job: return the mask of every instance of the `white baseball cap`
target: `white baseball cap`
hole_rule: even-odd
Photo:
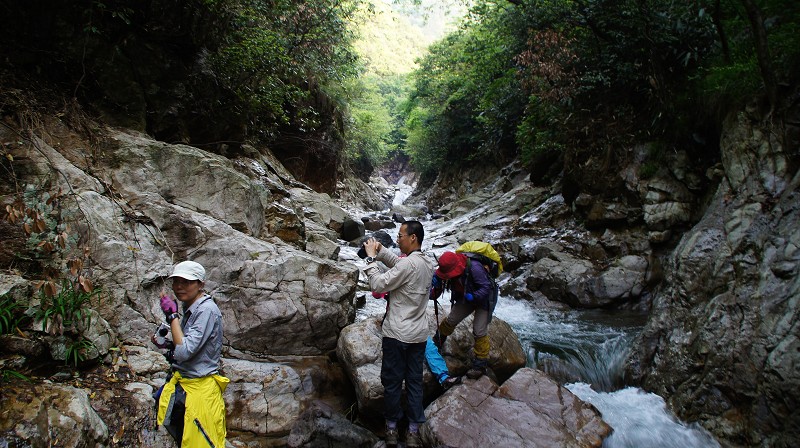
[[[189,280],[196,280],[205,281],[205,268],[200,264],[193,261],[184,261],[174,266],[173,273],[168,278],[179,277]]]

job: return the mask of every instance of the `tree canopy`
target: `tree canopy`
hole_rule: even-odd
[[[774,108],[783,85],[797,82],[800,39],[798,4],[795,0],[497,0],[451,1],[446,4],[469,4],[469,12],[454,31],[429,46],[425,15],[443,17],[437,3],[419,0],[370,1],[366,0],[204,0],[149,2],[125,0],[110,3],[91,0],[23,2],[0,0],[0,10],[8,19],[0,34],[5,73],[19,73],[15,79],[42,78],[53,82],[115,124],[138,128],[162,140],[185,142],[203,147],[237,147],[248,141],[268,144],[301,180],[334,174],[343,157],[372,166],[393,151],[407,151],[418,170],[432,176],[442,165],[461,166],[478,163],[501,163],[518,156],[531,163],[543,153],[598,152],[635,141],[656,140],[668,143],[715,140],[725,111],[760,92]],[[398,11],[427,4],[422,13],[403,16]],[[11,87],[12,76],[4,76],[4,87]]]
[[[714,139],[722,118],[716,113],[760,92],[769,93],[779,81],[796,82],[800,38],[797,3],[789,0],[762,0],[677,2],[669,0],[529,0],[507,1],[477,0],[459,30],[433,46],[414,75],[414,86],[406,113],[407,150],[419,169],[433,174],[441,163],[469,164],[481,161],[504,160],[517,154],[530,161],[542,152],[581,148],[585,151],[607,150],[609,145],[640,140],[661,140],[670,143],[690,139]]]

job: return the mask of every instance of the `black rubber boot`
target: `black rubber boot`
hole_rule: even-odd
[[[488,365],[488,360],[475,358],[473,361],[472,367],[466,372],[466,376],[470,379],[477,379],[486,374],[486,370]]]

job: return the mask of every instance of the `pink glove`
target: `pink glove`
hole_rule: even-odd
[[[175,301],[165,294],[160,296],[160,306],[165,315],[168,316],[172,314],[177,312],[177,305]]]

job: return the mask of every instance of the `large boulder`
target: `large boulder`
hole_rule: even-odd
[[[320,402],[314,402],[300,417],[292,428],[287,445],[291,448],[299,448],[303,447],[312,448],[320,447],[361,448],[372,448],[378,441],[377,436],[364,428],[356,425],[330,407]]]
[[[25,445],[33,446],[94,447],[109,446],[111,442],[108,427],[93,408],[86,391],[67,385],[43,383],[33,385],[20,381],[15,384],[3,385],[3,392],[0,396],[0,429],[1,439],[7,442],[19,442]]]
[[[302,209],[303,215],[307,218],[333,230],[341,237],[345,221],[352,219],[346,211],[332,200],[330,196],[324,193],[318,193],[307,188],[295,187],[290,189],[292,200]]]
[[[224,395],[226,403],[228,429],[234,431],[244,431],[261,435],[273,435],[287,433],[295,420],[303,411],[300,403],[305,397],[300,376],[296,370],[278,363],[253,362],[244,360],[224,359],[225,374],[231,381]]]
[[[643,292],[651,274],[651,267],[644,255],[633,254],[611,257],[605,251],[594,253],[588,251],[575,254],[557,242],[537,245],[532,256],[535,261],[530,265],[522,268],[527,275],[525,281],[528,291],[539,292],[552,301],[562,302],[574,307],[593,308],[619,305],[639,298]],[[601,242],[606,243],[602,238]]]
[[[228,358],[223,359],[223,372],[231,380],[224,395],[226,405],[228,429],[233,432],[249,434],[286,443],[286,436],[297,424],[315,403],[330,410],[329,419],[352,402],[351,386],[340,365],[330,362],[329,357],[298,357],[286,362],[267,362]]]
[[[527,358],[517,335],[508,323],[494,316],[489,325],[490,350],[489,355],[489,365],[496,380],[501,383],[510,377],[520,368],[525,366]],[[472,330],[474,315],[470,315],[459,324],[453,334],[447,338],[446,342],[441,351],[448,365],[448,369],[453,375],[460,376],[465,374],[472,364],[474,341]],[[441,319],[447,315],[443,312]]]
[[[61,175],[52,177],[52,183],[65,182],[61,188],[75,192],[63,204],[84,212],[85,217],[76,224],[91,251],[95,282],[103,287],[106,294],[96,309],[116,331],[122,342],[146,346],[161,313],[154,298],[166,287],[165,280],[175,262],[191,258],[207,268],[206,290],[214,294],[223,313],[227,345],[235,349],[261,354],[321,354],[334,349],[339,330],[348,324],[352,297],[355,293],[358,271],[354,266],[321,259],[300,251],[276,238],[269,241],[262,238],[264,206],[272,193],[238,171],[228,160],[192,147],[157,143],[146,138],[117,132],[111,134],[117,153],[107,155],[109,166],[98,174],[107,177],[100,181],[45,143],[25,161],[31,173],[49,176],[48,163],[58,163]],[[318,205],[318,211],[304,211],[326,225],[344,218],[344,212],[332,205],[322,208],[319,196],[297,187],[287,189]],[[113,185],[114,195],[108,195],[104,185]],[[319,253],[329,259],[333,252]]]
[[[488,446],[505,447],[518,446],[547,448],[552,447],[600,447],[603,441],[611,432],[611,427],[603,421],[599,412],[590,404],[584,402],[540,371],[528,368],[519,369],[509,380],[498,386],[486,375],[477,380],[464,380],[463,384],[452,388],[429,406],[425,412],[427,421],[420,429],[425,446]]]

